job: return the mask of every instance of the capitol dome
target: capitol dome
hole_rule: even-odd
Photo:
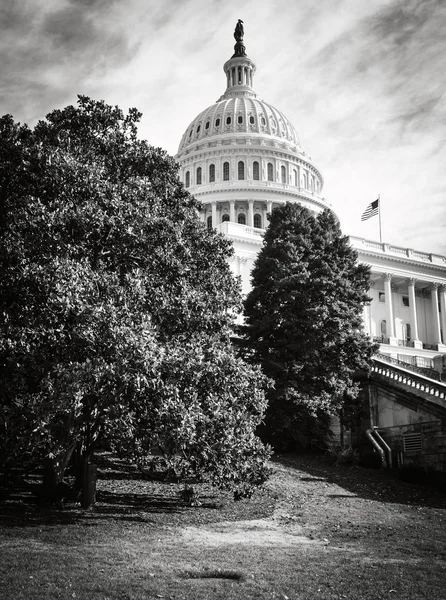
[[[323,180],[321,172],[302,148],[295,128],[286,116],[276,108],[259,98],[253,87],[253,81],[256,68],[254,61],[247,56],[243,42],[243,28],[240,21],[234,34],[236,41],[233,55],[223,66],[226,79],[226,90],[216,102],[198,114],[189,125],[183,135],[175,158],[180,167],[179,176],[184,185],[202,204],[201,217],[209,228],[214,228],[231,238],[235,244],[236,250],[246,254],[246,244],[258,245],[268,222],[267,216],[276,205],[286,202],[298,202],[317,213],[331,207],[322,196]]]

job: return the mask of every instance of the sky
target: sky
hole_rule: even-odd
[[[379,224],[377,216],[361,223],[361,215],[369,203],[380,197],[383,242],[446,256],[446,0],[207,0],[0,0],[0,115],[11,113],[16,121],[32,126],[52,110],[76,103],[78,93],[119,106],[124,110],[134,106],[143,113],[139,136],[174,156],[187,125],[226,90],[223,63],[233,55],[233,30],[238,19],[244,20],[246,53],[258,65],[253,84],[258,96],[284,113],[297,129],[302,146],[324,176],[323,195],[338,213],[344,233],[379,241]]]

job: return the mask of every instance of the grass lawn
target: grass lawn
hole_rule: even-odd
[[[22,490],[8,490],[0,504],[0,599],[5,600],[35,600],[76,599],[80,600],[215,599],[362,599],[446,600],[446,496],[429,489],[395,480],[389,473],[348,466],[333,466],[316,457],[277,456],[272,464],[274,473],[264,490],[257,492],[253,499],[234,503],[229,495],[219,493],[203,484],[197,487],[203,504],[198,507],[188,507],[181,502],[178,493],[182,485],[145,481],[133,470],[104,454],[101,458],[97,505],[90,511],[83,511],[71,504],[61,509],[42,509]]]

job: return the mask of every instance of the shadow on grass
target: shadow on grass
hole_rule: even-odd
[[[354,465],[334,465],[319,455],[294,455],[278,454],[273,457],[273,461],[294,470],[301,481],[306,481],[310,487],[312,482],[327,481],[327,483],[336,484],[348,493],[332,494],[328,497],[336,498],[357,497],[388,503],[408,504],[414,506],[436,508],[446,508],[446,494],[442,491],[430,488],[419,484],[409,483],[399,480],[395,471],[384,469],[370,469]],[[304,471],[304,476],[300,475]]]

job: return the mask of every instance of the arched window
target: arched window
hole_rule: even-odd
[[[253,178],[254,180],[258,180],[260,179],[260,175],[259,162],[255,161],[253,163]]]
[[[273,167],[272,163],[268,163],[267,168],[267,175],[268,181],[274,181],[273,171]]]
[[[411,341],[411,327],[409,323],[406,323],[403,328],[404,338],[406,341],[407,342]]]
[[[238,223],[241,224],[246,225],[246,217],[244,213],[240,213],[238,216]]]
[[[253,115],[251,115],[249,120],[252,125],[255,123],[255,120]]]
[[[237,120],[238,124],[242,124],[243,122],[243,116],[241,115],[239,115]]]
[[[212,216],[208,216],[207,219],[207,227],[208,231],[212,230]]]
[[[381,336],[386,337],[387,335],[387,331],[386,320],[382,320],[380,324],[380,328]]]
[[[229,181],[229,162],[224,162],[223,165],[223,180],[225,181]]]
[[[307,180],[307,176],[305,172],[303,175],[303,188],[306,189],[308,188]]]
[[[190,187],[190,171],[187,171],[185,175],[185,186],[186,188]]]
[[[241,180],[245,179],[245,166],[243,161],[239,161],[238,164],[238,179]]]
[[[281,181],[282,183],[286,183],[286,170],[285,166],[281,166]]]
[[[215,182],[215,165],[213,164],[212,163],[209,167],[209,182]]]
[[[220,125],[220,118],[217,118],[215,122],[215,127],[219,127]]]
[[[228,116],[226,119],[226,124],[229,125],[231,124],[231,116]]]
[[[205,125],[205,129],[208,130],[210,125],[210,123],[208,120]]]
[[[224,213],[226,214],[223,214],[222,218],[222,222],[228,222],[230,219],[230,217],[228,213]]]
[[[295,170],[294,168],[293,173],[293,182],[294,186],[298,187],[298,181],[297,177],[298,177],[296,168]]]
[[[200,167],[198,167],[196,173],[196,183],[197,185],[201,185],[202,183],[202,168]]]
[[[261,215],[257,213],[254,216],[254,228],[262,228],[262,222]]]

